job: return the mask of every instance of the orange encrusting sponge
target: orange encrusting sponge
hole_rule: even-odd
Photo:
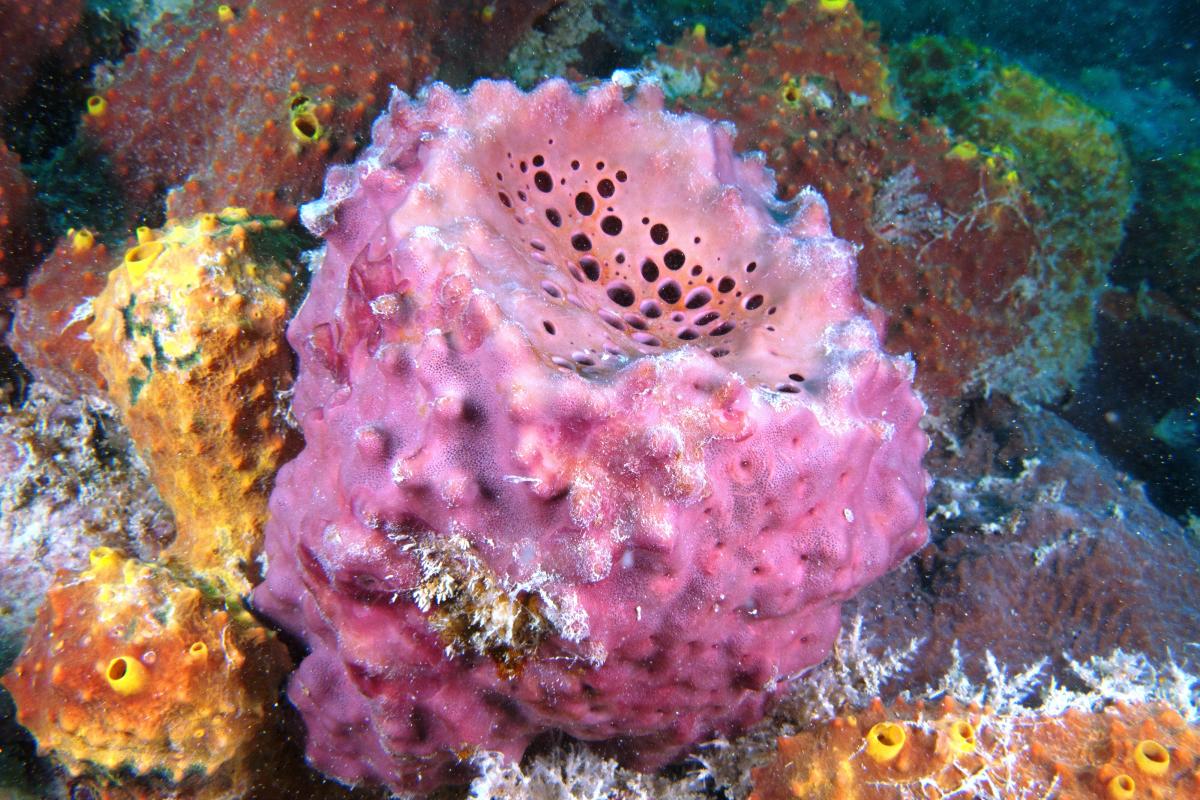
[[[878,800],[907,797],[935,800],[954,797],[1012,799],[1054,797],[1063,800],[1119,800],[1200,797],[1200,731],[1167,706],[1154,703],[1132,705],[1118,703],[1098,712],[1070,710],[1060,716],[1044,717],[1031,712],[1003,714],[946,699],[932,704],[899,701],[888,707],[877,701],[866,710],[843,714],[826,723],[779,740],[776,760],[754,771],[754,789],[749,800]]]

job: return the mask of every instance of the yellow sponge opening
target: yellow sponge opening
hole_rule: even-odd
[[[1120,774],[1111,779],[1107,784],[1108,796],[1114,800],[1131,800],[1135,795],[1135,783],[1133,779],[1126,774]]]
[[[906,739],[905,729],[901,725],[891,722],[880,722],[873,726],[868,733],[866,739],[866,746],[867,754],[878,763],[888,763],[895,759],[903,749]]]
[[[144,690],[149,684],[149,674],[145,667],[138,659],[128,656],[120,656],[111,660],[104,672],[106,680],[111,688],[118,693],[125,696],[131,696]]]
[[[1142,740],[1136,746],[1134,752],[1134,761],[1139,770],[1147,775],[1158,776],[1166,774],[1170,765],[1170,754],[1164,746],[1154,740]]]

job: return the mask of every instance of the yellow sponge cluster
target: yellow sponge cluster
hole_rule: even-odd
[[[178,537],[166,555],[196,570],[206,571],[235,593],[249,589],[260,549],[268,495],[278,466],[295,452],[299,439],[285,424],[281,398],[291,386],[291,356],[283,335],[289,312],[287,296],[293,278],[287,267],[289,235],[278,220],[253,218],[239,208],[168,224],[161,233],[140,228],[136,245],[127,251],[94,304],[95,321],[89,329],[101,371],[162,496],[175,513]]]

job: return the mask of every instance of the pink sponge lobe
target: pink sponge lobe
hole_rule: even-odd
[[[578,94],[564,81],[550,81],[527,95],[508,83],[480,82],[465,95],[436,84],[415,101],[398,92],[373,130],[373,146],[355,164],[330,170],[324,198],[303,208],[302,219],[327,244],[315,262],[311,293],[288,332],[301,364],[294,403],[307,448],[279,474],[267,534],[269,570],[254,602],[311,647],[288,691],[307,722],[312,763],[344,781],[378,781],[397,791],[425,791],[464,776],[464,758],[483,749],[518,758],[534,736],[552,730],[611,745],[636,767],[657,768],[704,738],[734,732],[758,719],[772,694],[825,656],[837,631],[840,603],[925,543],[922,405],[912,390],[912,361],[882,352],[877,320],[855,291],[854,247],[832,235],[825,203],[811,190],[787,206],[773,199],[774,179],[758,159],[734,154],[730,127],[664,112],[658,90],[644,87],[628,102],[614,83]]]

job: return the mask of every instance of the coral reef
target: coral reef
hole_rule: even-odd
[[[560,80],[525,95],[510,84],[481,82],[465,97],[436,85],[416,104],[400,94],[374,128],[374,145],[354,166],[331,171],[324,200],[305,207],[301,217],[328,241],[308,297],[287,335],[302,359],[293,408],[305,432],[306,449],[280,472],[267,529],[268,573],[253,602],[311,647],[288,690],[308,723],[310,761],[341,779],[425,792],[463,773],[458,759],[481,748],[517,759],[534,736],[552,729],[606,744],[640,768],[659,766],[702,738],[753,722],[776,687],[823,657],[837,630],[839,603],[924,543],[921,407],[910,389],[911,361],[883,355],[869,310],[854,292],[853,250],[831,235],[825,205],[812,191],[790,209],[774,202],[771,177],[756,160],[736,157],[726,129],[697,117],[663,114],[661,94],[649,87],[627,105],[613,82],[579,96]]]
[[[593,78],[605,79],[615,71],[636,64],[652,53],[659,42],[676,38],[682,28],[705,30],[710,40],[725,43],[739,41],[750,23],[761,11],[763,0],[561,0],[538,17],[509,52],[505,74],[524,87],[548,77]]]
[[[919,556],[866,590],[851,606],[869,620],[886,648],[901,648],[917,632],[926,639],[905,680],[916,685],[935,682],[958,647],[969,669],[981,670],[988,651],[1013,668],[1023,669],[1049,656],[1051,675],[1062,682],[1070,677],[1069,656],[1080,659],[1122,648],[1165,660],[1179,643],[1200,641],[1200,623],[1192,608],[1200,592],[1200,541],[1148,502],[1141,487],[1099,454],[1095,443],[1050,412],[1021,409],[1000,398],[970,404],[950,431],[957,438],[934,448],[927,463],[935,478],[930,497],[931,544]],[[982,671],[969,676],[981,681]]]
[[[1194,46],[1195,18],[1192,8],[1169,0],[1154,0],[1133,4],[1120,0],[1100,0],[1096,2],[1062,2],[1058,0],[1029,0],[1018,5],[998,0],[979,0],[968,5],[947,4],[938,0],[860,0],[857,4],[866,17],[878,21],[892,44],[933,33],[985,42],[1055,81],[1073,79],[1096,68],[1120,74],[1133,90],[1127,99],[1139,104],[1157,83],[1174,83],[1184,92],[1195,85],[1195,60],[1186,54]],[[1138,113],[1148,113],[1144,105]]]
[[[61,572],[39,613],[28,647],[2,682],[16,701],[18,720],[35,734],[42,753],[50,753],[72,774],[127,771],[140,776],[160,774],[172,784],[203,780],[205,791],[196,797],[241,796],[254,769],[245,759],[290,664],[285,647],[243,610],[213,594],[212,588],[159,567],[127,559],[107,547],[91,551],[89,568],[76,575]]]
[[[963,41],[950,41],[937,37],[921,37],[890,54],[899,86],[918,112],[940,121],[984,151],[1003,154],[1045,213],[1037,222],[1043,257],[1048,263],[1048,285],[1038,288],[1042,310],[1036,320],[1081,333],[1074,338],[1077,351],[1069,355],[1076,374],[1068,382],[1075,385],[1093,343],[1089,335],[1098,295],[1105,286],[1109,267],[1123,236],[1123,223],[1131,208],[1133,188],[1128,157],[1114,125],[1077,97],[1058,89],[1019,66],[1004,61],[997,52]]]
[[[1033,325],[1042,302],[1037,291],[1048,282],[1033,220],[1040,211],[1004,163],[949,138],[947,132],[925,119],[908,126],[892,119],[893,107],[875,31],[862,23],[852,4],[829,11],[816,0],[806,0],[765,12],[740,52],[710,46],[703,37],[691,35],[672,48],[660,48],[654,70],[696,75],[696,92],[679,98],[678,106],[738,124],[738,145],[761,150],[778,177],[782,195],[790,197],[806,185],[818,188],[829,203],[835,234],[863,246],[858,255],[860,290],[890,315],[886,346],[893,354],[911,350],[918,363],[917,384],[934,411],[975,384],[1033,399],[1056,395],[1068,381],[1061,368],[1077,366],[1056,355],[1077,350],[1078,331],[1064,327],[1048,339],[1037,337],[1048,325]]]
[[[28,280],[22,298],[17,302],[12,329],[6,341],[17,353],[23,365],[42,382],[64,395],[76,397],[85,395],[102,396],[106,387],[87,329],[93,320],[91,303],[104,287],[108,272],[114,267],[112,255],[106,245],[97,241],[90,229],[70,230]]]
[[[1200,792],[1200,728],[1188,724],[1176,709],[1161,704],[1115,704],[1097,713],[1073,708],[1058,716],[999,712],[975,705],[963,706],[946,696],[938,703],[896,701],[886,706],[878,700],[866,709],[849,711],[820,726],[779,740],[777,760],[755,773],[755,789],[749,800],[787,800],[810,798],[878,800],[909,797],[935,799],[967,796],[983,800],[1014,800],[1051,797],[1171,798]]]
[[[165,15],[146,37],[145,44],[104,75],[85,120],[84,134],[111,158],[115,174],[139,207],[150,208],[159,191],[178,186],[167,202],[169,215],[182,217],[225,206],[245,206],[257,213],[292,219],[296,205],[317,192],[327,164],[350,156],[391,84],[411,90],[433,70],[427,29],[431,3],[364,2],[335,4],[281,0],[258,0],[223,12],[209,4],[198,4],[183,15]]]
[[[530,30],[508,54],[506,73],[525,89],[548,77],[568,74],[570,65],[579,63],[583,58],[581,51],[589,39],[598,38],[604,31],[602,20],[605,3],[594,0],[570,0],[559,5],[547,14],[543,25]]]
[[[1054,399],[1077,380],[1088,353],[1097,264],[1081,256],[1057,257],[1065,246],[1049,237],[1036,194],[1002,152],[989,152],[970,141],[955,141],[930,119],[896,122],[886,79],[888,71],[872,29],[862,24],[853,6],[806,0],[767,10],[740,52],[710,46],[703,37],[689,36],[674,48],[661,48],[653,70],[696,75],[695,91],[680,98],[679,106],[738,123],[738,145],[761,150],[777,174],[784,197],[809,184],[819,189],[829,201],[835,234],[862,245],[858,258],[860,290],[890,314],[887,344],[891,352],[913,352],[918,364],[918,385],[935,410],[972,387],[1004,391],[1026,402]],[[1060,313],[1066,308],[1080,311],[1067,320]]]
[[[0,667],[5,667],[15,655],[57,569],[82,570],[92,547],[104,545],[122,548],[148,558],[155,556],[172,537],[171,516],[131,454],[131,447],[114,421],[82,401],[65,399],[46,386],[34,385],[24,406],[0,414],[0,524]]]
[[[563,5],[563,0],[435,0],[433,16],[437,21],[436,29],[430,32],[434,47],[438,79],[456,86],[466,86],[477,78],[501,74],[512,49],[522,40],[543,26],[545,16]]]
[[[110,392],[151,472],[158,490],[174,513],[179,534],[167,554],[198,570],[212,570],[234,590],[243,591],[256,573],[267,500],[277,467],[294,453],[299,441],[284,419],[282,398],[292,385],[291,357],[283,337],[299,240],[277,220],[250,217],[244,209],[228,209],[170,225],[160,232],[140,230],[140,243],[129,249],[93,304],[94,320],[88,329]]]

